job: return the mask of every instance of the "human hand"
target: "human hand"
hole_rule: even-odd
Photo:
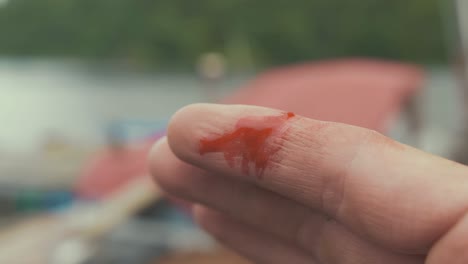
[[[199,224],[221,242],[254,261],[260,263],[360,263],[426,263],[430,264],[449,263],[468,263],[468,190],[468,167],[426,153],[394,141],[370,130],[337,123],[317,121],[272,109],[251,106],[196,104],[184,108],[176,113],[170,122],[167,139],[163,139],[154,146],[150,160],[152,174],[159,185],[169,194],[192,202],[194,216]]]

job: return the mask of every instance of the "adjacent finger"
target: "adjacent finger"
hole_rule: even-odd
[[[451,227],[468,206],[468,185],[467,170],[464,166],[432,156],[393,141],[369,130],[342,124],[318,121],[286,114],[280,111],[261,107],[199,104],[186,107],[175,114],[170,123],[168,135],[170,147],[179,158],[202,168],[252,182],[331,216],[355,232],[376,242],[402,252],[422,253],[427,251],[435,240]],[[266,132],[270,137],[256,136],[253,143],[260,151],[241,152],[221,150],[212,145],[200,150],[201,142],[210,142],[229,147],[249,145],[238,135],[249,136],[249,130]],[[264,154],[269,151],[273,153],[269,158]],[[228,144],[222,140],[231,140]],[[267,130],[271,123],[272,129]]]
[[[251,224],[260,224],[264,230],[289,240],[295,240],[296,236],[305,216],[312,212],[309,208],[287,199],[281,196],[269,191],[248,183],[212,174],[204,170],[195,167],[179,160],[172,152],[167,143],[157,145],[152,151],[151,168],[153,177],[161,188],[173,196],[180,197],[182,199],[204,204],[228,214],[237,216],[238,220],[241,220]],[[313,221],[308,221],[314,224]]]
[[[316,263],[312,256],[297,248],[292,245],[283,242],[265,233],[260,232],[248,226],[235,221],[219,213],[201,206],[194,206],[193,211],[197,222],[209,233],[214,236],[217,240],[236,251],[240,254],[252,260],[256,263],[275,264],[293,263],[296,264],[312,264]]]
[[[173,195],[206,205],[256,229],[273,235],[287,242],[293,243],[307,251],[324,263],[422,263],[421,257],[394,253],[361,239],[347,230],[342,226],[300,204],[267,190],[258,187],[249,183],[215,175],[180,161],[170,150],[167,141],[153,149],[151,162],[152,174],[161,187]]]
[[[463,264],[468,263],[468,214],[466,214],[452,229],[437,242],[431,251],[428,258],[427,264],[443,264],[447,263],[454,264]]]

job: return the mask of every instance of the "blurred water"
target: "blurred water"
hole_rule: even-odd
[[[455,144],[460,142],[459,136],[462,131],[464,122],[462,114],[463,108],[463,100],[460,85],[457,80],[458,76],[448,67],[436,67],[428,69],[427,80],[421,98],[421,108],[423,115],[424,126],[421,137],[421,141],[419,147],[426,151],[448,157]]]
[[[110,70],[106,71],[101,68],[69,62],[46,61],[40,60],[34,61],[0,60],[0,150],[29,151],[36,149],[48,135],[61,136],[78,144],[99,144],[103,142],[105,134],[105,126],[111,122],[117,121],[135,127],[162,126],[174,111],[188,103],[208,101],[202,86],[195,74],[159,74],[127,72],[120,70]],[[229,78],[220,89],[223,93],[240,84],[245,78]]]
[[[422,127],[416,138],[408,136],[408,122],[412,121],[403,114],[390,131],[389,136],[404,143],[412,145],[428,152],[450,158],[455,144],[459,143],[456,139],[460,136],[463,126],[462,112],[463,110],[462,106],[463,102],[462,97],[461,90],[457,81],[457,76],[446,67],[430,67],[426,69],[426,80],[417,98],[417,103]]]
[[[36,149],[48,135],[59,135],[75,143],[91,145],[103,143],[106,126],[114,121],[122,123],[133,129],[153,129],[163,127],[169,116],[179,108],[190,103],[207,101],[202,84],[195,74],[168,74],[138,73],[119,70],[107,70],[103,68],[70,62],[37,60],[33,61],[5,60],[0,60],[0,150],[29,151]],[[460,101],[454,76],[447,67],[428,68],[428,80],[422,97],[425,126],[421,148],[438,154],[443,154],[455,132],[460,129]],[[246,80],[248,76],[237,76],[226,81],[219,89],[223,94],[239,86]],[[399,138],[398,131],[392,135]]]

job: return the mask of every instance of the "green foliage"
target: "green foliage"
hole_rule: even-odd
[[[173,67],[190,67],[201,53],[209,51],[218,51],[227,55],[230,62],[241,68],[253,63],[260,65],[289,63],[303,60],[345,56],[373,56],[425,63],[436,63],[445,60],[445,52],[442,25],[436,0],[287,0],[166,0],[12,0],[0,10],[0,55],[41,56],[61,56],[97,59],[117,59],[138,65]]]

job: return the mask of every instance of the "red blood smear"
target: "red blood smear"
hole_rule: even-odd
[[[235,130],[232,132],[224,134],[214,139],[207,139],[205,138],[200,140],[200,155],[215,152],[222,152],[226,161],[230,167],[235,167],[239,162],[243,173],[249,175],[250,164],[253,164],[254,173],[257,177],[261,178],[266,167],[271,159],[272,155],[279,151],[280,145],[272,143],[270,138],[272,135],[279,136],[285,132],[284,125],[287,120],[295,116],[295,114],[290,112],[277,116],[255,117],[249,117],[241,119],[237,122]]]

